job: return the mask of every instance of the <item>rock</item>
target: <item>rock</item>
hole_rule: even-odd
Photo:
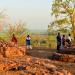
[[[56,70],[57,68],[57,67],[51,64],[44,64],[45,67]]]
[[[75,55],[71,55],[58,53],[53,53],[52,55],[52,59],[57,60],[63,61],[66,62],[75,62]]]
[[[31,68],[32,67],[28,66],[27,65],[26,70],[30,70]]]
[[[72,74],[67,71],[63,69],[60,70],[60,69],[49,62],[45,62],[43,59],[39,60],[41,59],[37,59],[32,57],[27,56],[25,57],[21,57],[13,58],[9,59],[9,58],[1,60],[3,61],[1,62],[0,63],[0,71],[7,71],[5,72],[9,71],[13,71],[16,72],[20,71],[24,71],[25,75],[27,74],[27,75],[31,74],[32,75],[53,75],[51,74],[56,75],[67,75],[65,74],[70,75]],[[35,61],[34,62],[30,62],[34,59]],[[36,59],[38,62],[37,61],[38,65],[37,63],[36,65]],[[24,63],[23,61],[24,58]],[[40,65],[39,63],[40,61]],[[46,59],[46,61],[47,61],[47,60]],[[41,61],[42,61],[42,62],[41,63]],[[30,63],[32,64],[29,64]],[[43,65],[42,66],[42,64],[43,64]],[[11,75],[11,74],[10,73],[10,75]],[[18,75],[19,75],[19,74],[18,73]]]
[[[38,71],[34,74],[37,75],[41,75],[43,74],[39,71]]]
[[[29,62],[31,59],[32,58],[27,58],[27,62]]]
[[[57,75],[66,75],[60,72],[58,72]]]
[[[4,58],[3,57],[3,56],[0,52],[0,59]]]
[[[17,69],[20,70],[24,70],[24,67],[22,66],[18,66]]]
[[[5,66],[4,63],[0,63],[0,71],[1,71],[5,70]]]
[[[6,49],[5,56],[7,57],[11,57],[9,58],[19,56],[24,56],[24,54],[20,51],[21,50],[15,47],[9,47]]]
[[[69,71],[67,75],[72,75]]]

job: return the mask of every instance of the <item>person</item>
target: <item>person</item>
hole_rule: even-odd
[[[17,45],[17,39],[14,33],[12,36],[11,42],[15,45]]]
[[[68,42],[68,47],[71,47],[72,37],[71,39],[71,34],[68,34],[68,38],[66,40],[67,44]]]
[[[61,39],[62,43],[61,41],[62,47],[63,50],[65,48],[66,40],[65,35],[63,35],[62,37],[62,41]]]
[[[31,39],[29,35],[27,35],[26,42],[27,49],[32,49],[31,45],[31,41],[30,43]]]
[[[57,51],[59,52],[61,44],[61,36],[59,32],[56,38],[57,38]]]

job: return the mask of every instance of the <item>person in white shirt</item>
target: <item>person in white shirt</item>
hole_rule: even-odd
[[[66,43],[67,42],[69,47],[71,47],[72,40],[71,35],[72,34],[68,34],[68,38],[66,39]]]
[[[71,35],[69,33],[68,38],[71,43],[72,38],[71,40]]]
[[[27,49],[32,49],[30,40],[31,40],[30,36],[28,35],[26,39],[26,43]]]

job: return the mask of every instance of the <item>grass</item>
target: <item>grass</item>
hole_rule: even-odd
[[[56,48],[56,37],[53,35],[47,36],[49,35],[42,35],[44,36],[38,35],[33,35],[35,36],[31,35],[30,34],[31,38],[31,43],[33,47],[43,47],[52,48]],[[26,35],[20,36],[21,35],[17,36],[16,36],[18,40],[18,44],[21,45],[25,45],[26,43],[25,44],[26,40],[25,42],[26,38]],[[3,34],[0,34],[0,39],[7,41],[10,41],[12,37],[7,36],[5,33],[1,33]]]

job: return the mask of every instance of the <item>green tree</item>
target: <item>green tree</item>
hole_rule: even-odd
[[[54,15],[55,19],[54,23],[58,23],[56,24],[60,25],[61,28],[62,26],[67,24],[68,26],[71,25],[72,27],[72,31],[74,38],[75,41],[75,0],[54,0],[52,6],[52,15]]]

